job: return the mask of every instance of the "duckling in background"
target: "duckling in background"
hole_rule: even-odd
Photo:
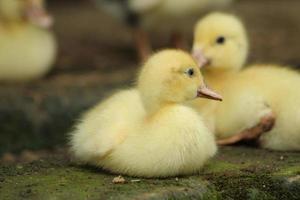
[[[193,54],[200,64],[204,65],[203,70],[204,76],[210,85],[221,91],[226,101],[215,108],[212,115],[215,121],[214,128],[220,144],[228,144],[236,142],[243,139],[259,137],[259,144],[264,148],[275,150],[300,150],[300,107],[299,103],[300,95],[299,91],[300,81],[300,77],[298,73],[290,69],[274,65],[254,65],[242,70],[248,54],[248,42],[245,29],[241,21],[236,17],[232,15],[219,13],[213,13],[199,21],[196,26],[194,39]],[[233,130],[237,127],[241,130],[242,126],[246,126],[241,134],[234,132],[229,133],[228,131]],[[274,126],[275,117],[276,121]]]
[[[133,36],[135,45],[140,59],[144,61],[147,58],[151,51],[151,46],[146,32],[148,33],[159,32],[171,34],[171,40],[174,46],[178,48],[185,48],[182,32],[188,30],[188,27],[192,27],[197,18],[206,11],[212,8],[223,7],[230,4],[233,0],[184,0],[186,1],[178,0],[94,0],[105,10],[128,24],[133,30]]]
[[[164,50],[153,55],[145,64],[139,74],[136,88],[118,92],[89,111],[81,120],[76,129],[71,135],[71,150],[78,160],[101,167],[114,173],[145,177],[163,177],[195,173],[202,167],[205,162],[215,154],[217,150],[213,135],[203,123],[197,112],[182,104],[186,101],[199,97],[221,100],[220,96],[205,86],[199,68],[196,63],[188,54],[178,50]]]
[[[54,61],[56,53],[56,44],[54,36],[48,29],[52,23],[52,18],[46,13],[44,0],[0,0],[0,80],[7,81],[27,81],[40,78],[46,74],[50,69]]]

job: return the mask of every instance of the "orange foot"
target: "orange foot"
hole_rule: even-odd
[[[276,119],[274,114],[272,113],[261,118],[260,122],[255,126],[251,128],[245,130],[241,132],[240,133],[228,138],[219,140],[217,142],[218,145],[229,145],[237,143],[241,141],[245,141],[256,140],[261,135],[266,132],[270,131],[274,126]]]

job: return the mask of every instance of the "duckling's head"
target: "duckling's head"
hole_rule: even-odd
[[[160,105],[166,103],[181,103],[199,97],[207,98],[217,100],[222,100],[221,96],[206,87],[198,65],[194,59],[189,54],[179,50],[163,50],[151,56],[142,68],[138,80],[138,88],[141,94],[142,99],[146,107],[152,104]]]
[[[248,52],[248,41],[245,29],[241,21],[235,16],[229,14],[219,13],[212,13],[200,20],[196,25],[194,35],[194,39],[193,48],[192,52],[194,57],[200,65],[204,65],[206,70],[207,69],[238,70],[242,67],[246,60]]]
[[[51,16],[48,15],[46,10],[45,7],[45,1],[43,0],[0,0],[0,21],[2,18],[2,20],[14,22],[18,22],[23,21],[28,22],[43,28],[47,28],[51,26],[53,21]]]

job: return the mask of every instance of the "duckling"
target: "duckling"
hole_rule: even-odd
[[[184,0],[186,1],[178,0],[126,0],[128,1],[120,0],[94,0],[102,8],[119,19],[126,22],[133,30],[133,36],[135,45],[140,59],[145,60],[151,51],[151,47],[147,33],[151,33],[155,32],[171,34],[170,38],[174,46],[178,48],[185,48],[186,46],[183,38],[182,33],[192,27],[197,18],[207,10],[211,8],[222,7],[229,5],[233,0]]]
[[[46,74],[50,69],[54,61],[56,53],[56,44],[54,36],[48,29],[52,23],[52,18],[46,13],[43,0],[0,0],[0,80],[5,81],[28,81],[40,78]]]
[[[136,87],[118,92],[87,112],[76,127],[75,131],[71,135],[71,150],[76,158],[80,161],[100,167],[114,173],[143,177],[166,177],[197,172],[207,160],[215,154],[217,150],[213,135],[203,123],[200,114],[182,103],[198,97],[221,100],[221,96],[207,88],[204,83],[199,69],[196,63],[188,54],[178,50],[163,50],[150,57],[140,71]]]
[[[214,108],[213,115],[215,132],[220,144],[229,144],[245,138],[250,135],[249,128],[260,129],[260,135],[256,132],[252,136],[257,136],[261,147],[273,150],[300,150],[300,125],[298,122],[300,118],[300,107],[298,102],[300,97],[298,90],[300,83],[300,77],[298,73],[290,69],[274,65],[254,65],[242,70],[248,54],[248,41],[245,28],[241,21],[233,15],[220,13],[214,13],[205,17],[197,23],[194,36],[193,53],[199,64],[204,65],[203,69],[203,73],[208,83],[217,89],[219,89],[226,99],[225,103]],[[245,127],[243,133],[239,135],[238,132],[234,132],[228,133],[228,131],[233,130],[237,127],[241,130],[243,125]],[[241,119],[244,123],[241,127]]]

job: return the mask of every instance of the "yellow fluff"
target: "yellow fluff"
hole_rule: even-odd
[[[229,14],[213,13],[198,22],[196,26],[193,53],[200,63],[207,63],[203,70],[204,76],[210,85],[220,91],[226,101],[218,106],[215,106],[213,110],[210,114],[214,123],[213,127],[218,138],[225,138],[235,133],[234,131],[249,127],[256,124],[263,115],[273,112],[276,117],[276,122],[274,128],[270,131],[262,135],[259,140],[262,147],[275,150],[300,150],[300,106],[299,102],[300,96],[299,90],[300,82],[300,77],[298,73],[290,69],[272,65],[257,65],[241,70],[246,60],[248,53],[248,43],[245,28],[238,18]],[[198,101],[195,106],[197,109]]]
[[[219,96],[206,88],[203,82],[202,77],[196,63],[188,54],[175,50],[164,50],[152,56],[142,68],[138,77],[137,87],[132,89],[120,91],[108,98],[85,114],[71,136],[71,150],[76,158],[80,161],[101,167],[114,173],[145,177],[163,177],[194,173],[198,171],[208,159],[214,155],[217,149],[214,140],[213,134],[206,128],[197,112],[181,103],[199,96],[205,95],[209,98],[219,99]]]
[[[51,19],[46,14],[43,7],[43,1],[39,0],[38,1],[30,0],[0,0],[0,80],[9,81],[26,81],[39,78],[46,74],[50,69],[54,61],[56,53],[56,43],[53,34],[45,28],[51,25]]]

